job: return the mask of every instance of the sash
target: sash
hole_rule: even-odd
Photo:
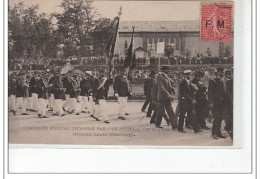
[[[98,88],[96,89],[98,90],[103,87],[108,78],[104,77],[103,77],[101,82]]]

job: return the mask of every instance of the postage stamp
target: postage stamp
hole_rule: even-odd
[[[233,3],[231,2],[202,2],[201,5],[201,24],[200,28],[201,32],[200,37],[201,37],[201,41],[231,41],[232,37],[232,13]]]

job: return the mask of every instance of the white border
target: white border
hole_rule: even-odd
[[[243,125],[237,126],[235,122],[235,129],[241,126],[241,130],[235,130],[234,136],[240,136],[244,143],[240,143],[235,140],[235,146],[240,146],[242,149],[43,149],[28,148],[24,149],[10,149],[9,154],[9,162],[12,163],[10,170],[18,172],[39,172],[68,173],[66,172],[84,173],[88,172],[95,173],[106,172],[104,173],[118,172],[129,173],[133,172],[138,173],[151,173],[155,172],[162,173],[164,172],[169,173],[199,173],[203,172],[210,173],[243,173],[251,172],[251,79],[251,20],[251,1],[235,0],[235,52],[234,50],[235,58],[239,63],[235,63],[234,67],[235,71],[235,104],[245,104],[239,110],[234,111],[234,119],[242,119]],[[20,176],[7,174],[7,155],[5,155],[5,169],[6,177],[11,178],[16,178]],[[7,43],[7,21],[5,21],[5,43]],[[7,152],[7,130],[5,130],[5,152]],[[241,175],[235,178],[249,178],[249,176]],[[27,178],[36,177],[33,175],[22,175]],[[7,106],[7,95],[5,95],[5,106]],[[7,49],[5,49],[5,60],[7,59]],[[5,61],[5,69],[7,70],[7,61]],[[6,78],[4,86],[7,86],[7,80]],[[7,16],[7,7],[5,7],[5,12]],[[5,113],[5,120],[7,120],[7,113]],[[5,129],[7,129],[7,122],[5,122]],[[65,175],[64,178],[72,176],[70,175]],[[243,95],[239,96],[241,90]],[[50,177],[42,175],[41,177]],[[199,177],[204,179],[204,176]],[[239,78],[242,80],[237,80]],[[80,175],[75,176],[80,177]]]

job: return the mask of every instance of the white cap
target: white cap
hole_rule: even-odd
[[[186,70],[185,69],[184,74],[188,74],[193,72],[190,70]]]
[[[92,75],[92,72],[90,71],[86,71],[86,74]]]

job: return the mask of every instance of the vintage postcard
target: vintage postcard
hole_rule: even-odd
[[[195,147],[221,146],[233,147],[233,141],[233,108],[233,92],[234,52],[234,3],[230,1],[106,1],[81,0],[9,0],[8,19],[8,144],[43,144],[76,145],[139,146],[182,146]]]

